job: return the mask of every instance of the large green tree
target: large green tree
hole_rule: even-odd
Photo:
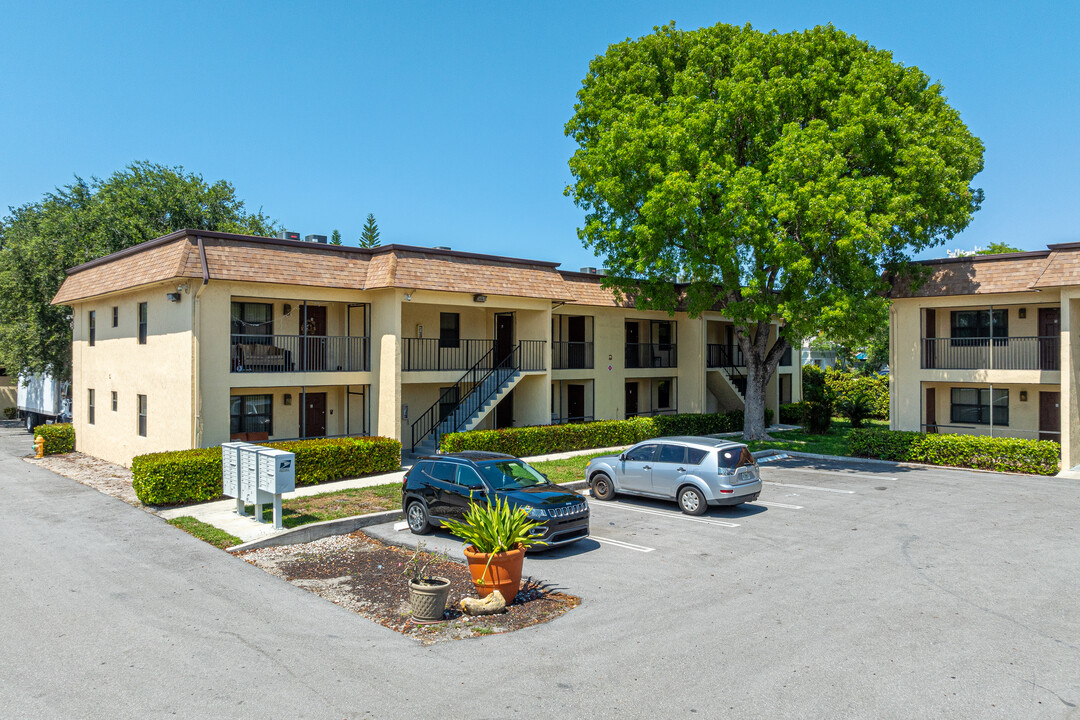
[[[380,231],[373,214],[369,212],[358,243],[359,247],[366,248],[372,248],[380,246]]]
[[[677,30],[672,23],[643,38],[617,43],[591,62],[565,133],[579,144],[569,164],[576,182],[565,190],[587,214],[579,238],[605,260],[608,285],[645,308],[686,309],[692,317],[718,306],[734,323],[747,368],[745,437],[763,437],[765,389],[785,350],[816,331],[874,316],[887,285],[883,273],[901,269],[909,255],[946,241],[969,223],[983,196],[969,184],[982,167],[983,144],[968,131],[937,85],[918,69],[894,62],[892,56],[830,26],[783,34],[721,24],[692,31]],[[772,322],[780,323],[777,338],[769,336]]]
[[[104,180],[93,177],[88,181],[76,176],[74,182],[45,195],[41,200],[11,209],[0,223],[0,364],[17,372],[50,372],[65,378],[70,376],[71,344],[71,309],[49,304],[65,277],[65,269],[183,228],[247,233],[266,236],[275,234],[276,224],[260,212],[248,213],[231,184],[223,180],[208,184],[200,175],[147,162],[135,162]]]

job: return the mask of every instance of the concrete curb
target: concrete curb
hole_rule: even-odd
[[[267,536],[228,548],[228,552],[232,553],[261,548],[305,543],[335,535],[347,534],[361,528],[402,519],[403,515],[402,510],[391,510],[376,513],[354,516],[304,525]]]
[[[228,552],[232,553],[268,547],[302,544],[334,535],[348,534],[362,528],[403,519],[402,510],[391,510],[376,513],[354,516],[305,525],[227,548]],[[587,489],[588,483],[583,480],[566,483],[561,483],[557,486],[574,490]]]

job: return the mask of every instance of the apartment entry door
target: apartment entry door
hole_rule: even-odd
[[[315,306],[309,305],[304,307],[303,314],[303,330],[302,335],[307,335],[303,339],[304,346],[302,354],[302,370],[313,371],[321,371],[326,369],[327,333],[327,308],[323,306]]]
[[[625,385],[625,412],[626,418],[634,417],[638,412],[638,382],[627,382]]]
[[[640,356],[639,345],[640,339],[638,322],[625,322],[625,368],[636,368],[640,367]]]
[[[1039,369],[1044,370],[1060,370],[1060,308],[1039,308],[1038,313],[1039,355]]]
[[[319,393],[305,393],[305,405],[304,412],[305,424],[303,433],[305,437],[322,437],[326,436],[327,401],[325,392]]]
[[[495,315],[495,336],[494,340],[495,356],[494,361],[500,365],[512,365],[513,361],[512,355],[514,347],[513,339],[514,317],[513,313],[500,313]]]
[[[1040,440],[1050,440],[1060,442],[1060,392],[1039,391],[1039,422]]]
[[[566,386],[567,398],[567,417],[570,422],[580,422],[584,420],[585,416],[585,386],[580,384],[569,384]]]
[[[568,343],[567,367],[571,369],[580,369],[588,367],[586,363],[586,336],[585,317],[580,316],[567,317]]]

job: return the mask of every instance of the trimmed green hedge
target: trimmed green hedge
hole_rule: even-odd
[[[68,453],[73,451],[75,446],[75,433],[72,423],[58,423],[56,424],[45,424],[37,426],[33,429],[33,435],[35,439],[39,436],[43,437],[44,441],[43,451],[45,455]]]
[[[1056,475],[1060,466],[1060,447],[1056,442],[1013,438],[993,438],[986,436],[947,434],[926,434],[918,432],[871,429],[852,429],[848,435],[849,451],[853,456],[922,463],[947,466],[1046,475]]]
[[[780,423],[794,425],[802,425],[805,409],[805,403],[801,402],[794,402],[796,403],[782,404],[780,407]]]
[[[835,405],[840,406],[844,400],[850,400],[861,392],[867,396],[871,403],[871,417],[878,419],[888,419],[889,409],[889,386],[888,377],[883,375],[863,375],[829,368],[824,373],[825,386],[832,397]]]
[[[148,454],[135,457],[132,462],[133,487],[140,501],[149,505],[165,505],[207,501],[221,497],[222,482],[221,447]],[[400,466],[401,444],[395,440],[379,437],[318,439],[260,444],[294,453],[296,458],[296,486],[317,484],[325,481],[397,470]]]
[[[445,453],[472,450],[499,452],[519,457],[632,444],[650,438],[675,435],[700,435],[739,431],[743,426],[743,414],[740,410],[726,413],[662,415],[651,417],[638,417],[626,420],[604,420],[595,422],[537,426],[496,430],[480,430],[443,435],[440,442],[440,451]],[[766,410],[766,425],[771,424],[772,410]]]

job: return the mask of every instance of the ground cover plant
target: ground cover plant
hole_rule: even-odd
[[[242,543],[241,539],[225,531],[190,516],[184,516],[167,520],[167,523],[184,531],[204,541],[221,549],[232,547]]]
[[[331,537],[301,545],[267,548],[238,553],[239,557],[271,573],[360,615],[426,644],[441,641],[499,634],[528,627],[554,619],[580,604],[579,598],[555,590],[549,585],[534,578],[525,578],[519,593],[501,614],[482,616],[464,616],[457,607],[462,598],[476,596],[471,576],[465,565],[454,561],[441,562],[429,568],[431,574],[448,578],[452,584],[444,622],[431,625],[415,625],[409,621],[411,610],[408,600],[408,585],[401,573],[413,551],[387,545],[358,531],[349,535]]]

